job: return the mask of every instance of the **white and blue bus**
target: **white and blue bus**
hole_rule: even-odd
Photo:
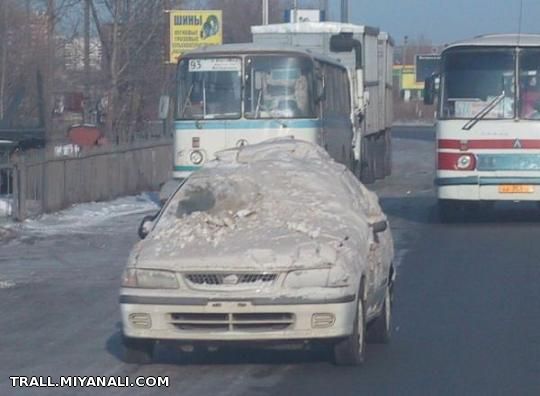
[[[346,67],[336,60],[296,48],[280,48],[249,44],[231,44],[198,49],[183,56],[178,63],[175,119],[174,126],[174,166],[173,177],[176,185],[214,157],[216,152],[228,148],[257,143],[272,138],[286,136],[315,143],[325,148],[335,160],[353,168],[353,116],[349,75]]]

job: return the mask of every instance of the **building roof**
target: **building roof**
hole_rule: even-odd
[[[530,47],[540,47],[540,34],[491,34],[487,35],[477,36],[471,39],[466,40],[453,43],[448,46],[445,51],[451,48],[462,47],[486,46],[490,47],[501,46],[509,46],[513,47],[517,46]]]

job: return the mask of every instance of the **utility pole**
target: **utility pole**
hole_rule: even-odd
[[[55,17],[55,0],[47,0],[47,8],[46,12],[47,24],[47,55],[44,80],[44,88],[43,93],[44,97],[42,101],[45,127],[45,138],[48,143],[51,139],[53,130],[52,121],[53,95],[53,89],[55,58]]]
[[[90,99],[90,4],[89,0],[84,0],[84,77],[84,101],[85,105],[83,109],[83,123],[89,122],[87,121],[88,116]]]
[[[262,0],[262,24],[264,25],[268,25],[269,23],[269,0]]]
[[[350,22],[349,21],[349,1],[347,0],[342,0],[341,3],[341,22],[346,23]]]
[[[8,40],[3,39],[1,45],[1,49],[0,84],[0,121],[3,121],[5,117],[5,94],[7,66]],[[8,30],[8,5],[6,1],[4,1],[1,8],[2,16],[2,32],[4,37],[6,38]]]
[[[324,16],[325,19],[328,20],[328,1],[326,0],[320,0],[320,8],[321,12]]]

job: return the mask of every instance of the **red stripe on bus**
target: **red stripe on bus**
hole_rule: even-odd
[[[460,149],[464,148],[465,150],[474,149],[540,149],[540,140],[522,139],[487,140],[463,140],[441,139],[438,142],[438,149]]]

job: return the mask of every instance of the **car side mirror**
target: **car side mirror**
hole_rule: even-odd
[[[388,223],[386,220],[382,220],[374,223],[371,223],[370,226],[375,234],[377,234],[386,231],[388,227]]]
[[[157,216],[156,214],[152,215],[148,215],[143,218],[139,226],[138,230],[138,234],[140,238],[141,239],[145,239],[150,232],[152,227],[153,223]]]

